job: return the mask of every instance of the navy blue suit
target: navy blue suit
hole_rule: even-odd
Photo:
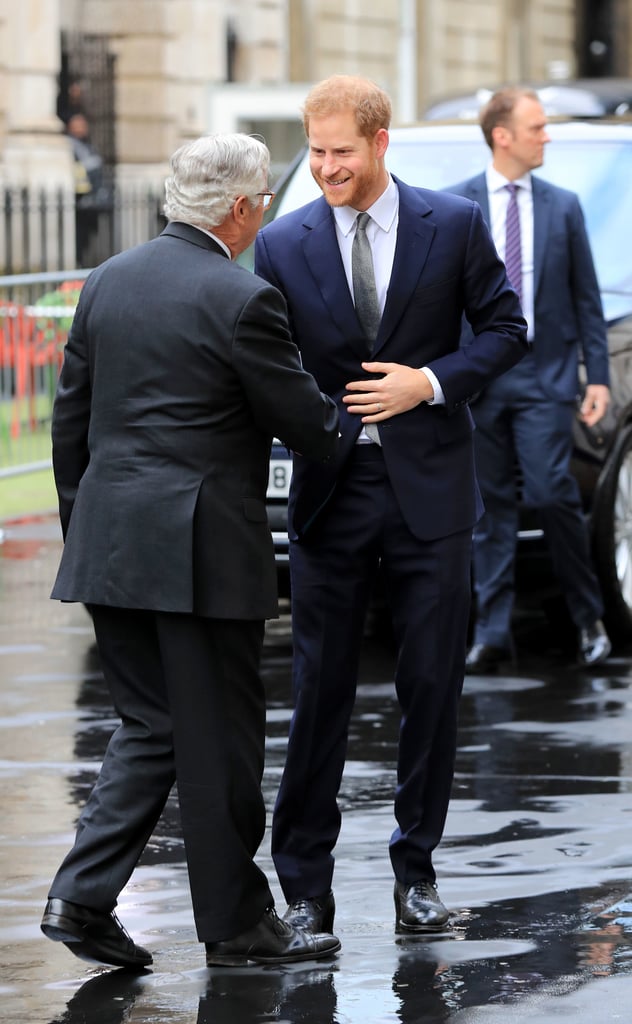
[[[514,466],[517,456],[523,476],[523,504],[537,509],[571,616],[579,629],[600,619],[603,609],[598,583],[591,565],[589,538],[583,516],[579,491],[570,470],[573,419],[580,390],[578,375],[580,353],[584,359],[587,383],[609,385],[607,336],[596,275],[579,199],[574,193],[532,176],[534,263],[534,318],[532,352],[522,363],[486,387],[472,407],[477,429],[475,433],[476,466],[486,511],[474,534],[474,569],[477,604],[475,642],[510,648],[514,589],[514,561],[518,520]],[[485,173],[448,190],[478,202],[488,222],[489,206]]]
[[[399,219],[393,269],[373,359],[433,369],[445,393],[445,406],[422,404],[379,425],[382,446],[356,443],[362,424],[341,402],[348,382],[368,376],[361,368],[368,347],[355,313],[337,242],[333,214],[324,197],[270,224],[256,239],[256,270],[286,297],[293,336],[305,366],[339,406],[341,443],[329,465],[316,467],[295,455],[289,514],[295,701],[286,766],[274,814],[272,852],[287,900],[317,896],[330,889],[340,817],[336,799],[344,765],[349,719],[353,705],[366,608],[378,565],[383,567],[398,649],[396,688],[402,712],[395,811],[398,824],[389,847],[395,875],[402,883],[435,878],[430,855],[442,836],[452,780],[458,700],[462,686],[470,592],[471,531],[482,510],[475,476],[469,398],[492,378],[516,363],[525,352],[524,321],[477,205],[456,197],[413,188],[399,182]],[[467,350],[459,347],[461,318],[466,313],[476,335]]]

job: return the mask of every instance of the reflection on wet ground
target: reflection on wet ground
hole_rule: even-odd
[[[442,897],[454,913],[448,934],[430,939],[396,937],[393,928],[392,881],[387,845],[390,833],[398,718],[392,682],[392,653],[387,641],[367,640],[341,797],[344,816],[334,880],[343,953],[330,962],[273,969],[207,970],[193,928],[176,801],[173,796],[131,884],[122,896],[118,913],[135,938],[154,952],[154,968],[139,975],[90,967],[40,935],[39,921],[50,878],[71,841],[77,809],[88,792],[114,719],[103,685],[88,616],[81,607],[49,602],[48,596],[61,546],[55,522],[37,520],[5,527],[0,550],[0,810],[2,885],[0,1019],[8,1024],[115,1024],[122,1023],[253,1024],[275,1021],[296,1024],[475,1024],[492,1020],[545,1024],[564,1013],[576,1024],[628,1020],[632,988],[632,657],[621,650],[596,675],[573,668],[556,633],[535,616],[521,623],[519,668],[509,676],[467,678],[463,695],[456,778],[445,838],[435,858]],[[263,666],[269,698],[265,799],[271,808],[284,758],[289,712],[290,634],[284,622],[269,630]],[[260,862],[274,879],[266,844]]]

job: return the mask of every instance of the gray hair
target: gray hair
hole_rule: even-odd
[[[249,198],[254,208],[258,203],[256,193],[267,187],[270,159],[269,149],[260,139],[241,133],[204,136],[184,144],[171,157],[171,175],[165,182],[166,201],[164,205],[164,213],[169,220],[177,220],[211,229],[220,225],[228,214],[237,196],[243,195]]]

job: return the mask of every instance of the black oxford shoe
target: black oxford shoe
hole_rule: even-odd
[[[507,648],[481,643],[475,643],[470,649],[467,655],[465,663],[465,674],[488,674],[497,671],[500,665],[511,660],[511,653]]]
[[[250,963],[261,964],[282,964],[323,958],[339,951],[341,943],[335,936],[328,934],[314,934],[295,928],[278,917],[274,909],[270,908],[264,914],[257,925],[233,939],[210,943],[206,943],[206,961],[208,966],[244,966]]]
[[[296,928],[313,933],[333,933],[333,929],[335,910],[334,892],[330,891],[323,896],[314,898],[296,900],[290,903],[283,917],[284,921]]]
[[[449,912],[440,899],[436,886],[428,881],[419,881],[407,886],[397,881],[395,881],[394,896],[396,916],[396,933],[414,933],[435,932],[444,929],[449,919]]]
[[[606,660],[611,652],[611,644],[603,624],[599,619],[590,626],[580,630],[580,660],[583,665],[590,666],[598,664]]]
[[[152,956],[147,950],[135,944],[113,913],[100,912],[59,898],[51,898],[47,902],[41,924],[41,931],[53,941],[62,941],[79,959],[118,967],[143,968],[152,963]]]

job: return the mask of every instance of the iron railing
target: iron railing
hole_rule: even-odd
[[[162,209],[163,193],[151,184],[127,183],[107,186],[108,203],[89,207],[76,204],[74,192],[61,189],[31,189],[24,187],[5,187],[0,190],[0,273],[7,275],[69,270],[75,267],[87,268],[95,266],[115,253],[156,236],[166,224]]]

